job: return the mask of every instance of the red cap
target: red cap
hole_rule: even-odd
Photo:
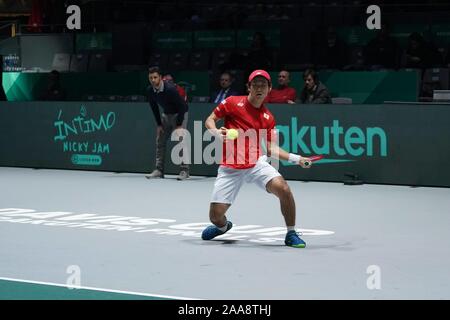
[[[252,72],[249,77],[248,82],[251,82],[255,77],[260,76],[264,77],[266,79],[271,83],[271,78],[269,74],[264,70],[256,70]]]

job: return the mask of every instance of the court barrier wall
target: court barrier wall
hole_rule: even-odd
[[[278,105],[268,105],[276,119],[281,146],[288,151],[305,155],[324,154],[325,158],[308,170],[285,163],[280,163],[280,171],[287,179],[309,181],[342,181],[348,179],[345,174],[355,174],[366,183],[392,184],[418,186],[439,186],[450,187],[450,105],[391,104],[377,105]],[[0,166],[39,168],[92,170],[99,171],[145,173],[154,169],[156,140],[156,128],[153,115],[147,103],[99,102],[0,102]],[[191,135],[191,171],[192,175],[216,176],[217,164],[206,164],[203,155],[194,159],[195,152],[202,154],[211,149],[212,141],[202,141],[205,131],[204,122],[215,106],[211,104],[190,104],[188,129]],[[166,172],[176,174],[179,168],[171,162],[170,152],[179,142],[170,142],[166,155]]]
[[[342,97],[351,98],[354,104],[378,104],[387,101],[402,101],[413,102],[417,101],[419,94],[420,73],[416,70],[408,71],[347,71],[343,72],[337,71],[319,71],[319,78],[328,88],[332,97]],[[86,95],[97,96],[101,95],[105,96],[114,95],[122,96],[135,95],[145,95],[148,83],[148,73],[144,71],[134,71],[132,72],[80,72],[60,73],[61,86],[67,93],[67,101],[76,101],[85,100]],[[19,102],[40,100],[48,85],[48,73],[31,73],[7,72],[3,75],[3,86],[9,102]],[[180,71],[172,73],[176,81],[186,89],[189,98],[201,96],[208,96],[217,89],[213,84],[217,79],[210,79],[211,75],[204,71]],[[299,72],[291,72],[291,86],[295,88],[299,94],[304,85],[303,74]],[[277,79],[278,72],[270,72],[272,79]],[[244,90],[237,85],[236,90]]]

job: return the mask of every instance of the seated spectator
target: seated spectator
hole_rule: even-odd
[[[172,75],[170,74],[165,74],[162,79],[164,81],[166,81],[172,83],[176,88],[179,94],[183,99],[186,103],[188,100],[187,94],[184,88],[175,83],[175,81]]]
[[[266,99],[265,103],[285,103],[294,104],[297,96],[296,90],[289,86],[290,80],[290,74],[287,70],[283,70],[279,72],[278,79],[278,88],[272,89]]]
[[[271,11],[272,13],[268,15],[267,20],[290,20],[290,17],[286,11],[285,7],[281,5],[275,5],[272,9]]]
[[[3,79],[3,58],[1,54],[0,56],[0,101],[7,101],[7,99],[6,95],[4,91],[2,79]]]
[[[215,92],[211,95],[210,102],[218,104],[219,103],[220,103],[228,97],[231,96],[236,96],[240,94],[235,90],[231,88],[234,81],[234,77],[229,72],[225,72],[221,74],[220,79],[220,90],[219,90]]]
[[[376,36],[366,46],[364,51],[366,59],[365,63],[370,66],[372,70],[376,69],[385,68],[397,68],[397,44],[396,40],[389,35],[389,30],[386,25],[382,25],[382,28],[378,31]]]
[[[348,63],[347,59],[348,53],[348,49],[346,44],[338,37],[336,32],[333,27],[328,28],[326,37],[325,41],[322,40],[318,47],[318,51],[315,57],[316,59],[316,64],[323,68],[340,69]]]
[[[433,30],[428,29],[424,31],[424,35],[423,35],[426,47],[428,48],[429,54],[429,65],[425,66],[428,68],[435,67],[443,67],[445,62],[442,54],[434,42],[434,35],[432,31]]]
[[[450,69],[450,44],[447,49],[447,53],[445,58],[444,65],[445,67],[449,67]]]
[[[262,69],[264,70],[271,69],[273,65],[273,59],[271,50],[268,48],[266,39],[264,34],[260,32],[256,32],[253,37],[249,53],[248,54],[248,58],[247,69],[250,70]]]
[[[408,43],[407,48],[405,52],[405,57],[404,66],[408,68],[425,68],[431,64],[430,61],[431,51],[424,39],[419,33],[413,32],[408,39]]]
[[[327,88],[319,81],[317,73],[313,69],[309,69],[304,72],[303,77],[305,84],[300,96],[301,103],[306,104],[332,104],[331,96]]]
[[[66,94],[65,90],[61,87],[60,80],[60,74],[58,71],[54,70],[49,74],[49,81],[48,86],[46,90],[43,95],[42,95],[40,100],[49,101],[62,101],[66,100]]]

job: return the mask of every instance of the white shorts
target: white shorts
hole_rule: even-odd
[[[214,188],[211,199],[211,203],[215,203],[232,204],[234,201],[243,183],[254,183],[263,189],[267,191],[266,188],[267,184],[274,178],[281,176],[281,174],[272,166],[267,161],[267,156],[261,156],[253,168],[245,169],[235,169],[223,166],[219,166],[218,173],[214,186]]]

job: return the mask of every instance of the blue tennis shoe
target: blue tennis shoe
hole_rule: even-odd
[[[231,221],[227,221],[227,228],[225,232],[222,232],[217,226],[213,225],[208,226],[207,228],[203,230],[202,235],[202,239],[205,240],[211,240],[216,237],[220,235],[224,234],[231,229],[233,225]]]
[[[301,239],[295,230],[292,230],[287,232],[285,240],[285,244],[288,246],[298,248],[304,248],[306,247],[306,243]]]

